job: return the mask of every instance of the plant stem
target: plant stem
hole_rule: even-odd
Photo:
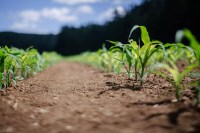
[[[176,97],[179,102],[180,100],[180,95],[181,91],[179,87],[178,86],[177,84],[176,87]]]
[[[143,85],[143,81],[144,71],[145,70],[143,66],[142,66],[140,78],[141,86]]]
[[[137,66],[137,64],[135,64],[135,78],[136,82],[138,79]]]

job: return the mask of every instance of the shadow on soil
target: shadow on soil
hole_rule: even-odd
[[[167,113],[158,113],[152,114],[143,119],[143,121],[147,121],[153,119],[153,118],[157,118],[163,116],[167,116],[168,120],[171,125],[171,126],[158,125],[154,125],[154,127],[159,127],[165,129],[171,129],[177,126],[179,126],[178,120],[180,115],[186,112],[190,112],[191,113],[196,112],[200,114],[200,108],[199,108],[195,106],[188,106],[186,107],[181,107],[175,111]],[[138,106],[143,105],[150,106],[154,106],[159,105],[157,106],[171,104],[175,103],[173,102],[169,99],[165,99],[165,100],[154,102],[140,102],[130,103],[125,106],[128,107],[134,107],[138,105]],[[189,132],[183,132],[186,133],[200,133],[200,119],[199,122],[195,124],[191,125],[192,126],[194,130]],[[152,124],[151,127],[146,127],[148,128],[152,128]]]
[[[113,82],[106,82],[106,86],[112,87],[106,90],[101,91],[98,95],[101,95],[107,92],[108,91],[116,91],[122,89],[128,89],[134,91],[138,91],[142,89],[142,87],[138,85],[132,84],[133,85],[125,84],[125,85]]]
[[[185,108],[181,108],[176,111],[168,113],[159,113],[153,114],[149,116],[142,120],[145,120],[143,121],[149,120],[153,118],[162,116],[164,115],[165,117],[166,115],[169,121],[171,125],[172,124],[173,126],[159,126],[159,127],[167,129],[170,129],[174,127],[175,126],[178,126],[179,125],[178,120],[179,117],[182,113],[187,112],[191,112],[191,114],[193,110],[198,111],[196,112],[200,113],[200,109],[193,107],[194,108],[188,107],[183,107]],[[199,122],[191,126],[194,128],[194,131],[186,132],[184,133],[200,133],[200,120]]]
[[[158,105],[169,104],[173,102],[169,99],[165,99],[165,100],[153,102],[141,102],[129,103],[129,106],[134,105],[144,105],[151,106]]]
[[[194,127],[195,131],[189,132],[186,133],[200,133],[200,123],[192,126]]]
[[[178,121],[177,120],[180,115],[185,112],[188,111],[188,108],[181,108],[178,110],[173,112],[167,113],[161,113],[153,114],[145,118],[144,120],[148,120],[154,118],[154,117],[158,117],[164,115],[168,117],[170,123],[174,125],[177,125],[178,123]]]

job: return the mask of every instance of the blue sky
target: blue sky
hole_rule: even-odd
[[[30,33],[45,34],[49,33],[58,34],[61,29],[61,27],[66,25],[73,26],[77,26],[85,25],[91,23],[95,23],[102,24],[107,21],[112,20],[113,16],[113,13],[115,9],[122,15],[124,15],[126,10],[130,8],[130,6],[136,5],[140,4],[142,0],[0,0],[0,31],[10,31],[26,33]]]

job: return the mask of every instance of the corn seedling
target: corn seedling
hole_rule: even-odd
[[[4,85],[1,87],[7,87],[12,85],[10,84],[16,84],[17,76],[17,70],[20,65],[20,56],[21,52],[20,52],[15,49],[9,49],[9,48],[5,46],[5,48],[1,48],[1,53],[3,56],[1,60],[1,69],[2,69],[1,71],[3,79],[1,80],[3,81],[2,85]]]
[[[126,62],[128,63],[128,67],[126,68],[128,75],[129,78],[131,78],[132,74],[132,67],[134,67],[134,71],[135,79],[137,80],[139,79],[141,83],[142,86],[144,79],[144,78],[148,71],[147,66],[151,57],[153,57],[153,54],[162,49],[163,51],[164,49],[164,48],[163,44],[159,41],[155,40],[156,41],[151,41],[148,33],[146,28],[147,27],[135,25],[131,30],[128,40],[129,43],[127,44],[122,44],[121,42],[117,42],[109,41],[110,42],[116,46],[111,47],[111,50],[114,51],[119,51],[123,54],[122,55],[121,59],[116,59],[119,60],[125,67],[124,58],[125,56],[126,58]],[[139,43],[138,43],[130,38],[133,32],[140,27],[141,33],[141,38],[143,45],[142,47],[139,41]]]
[[[168,58],[166,59],[167,63],[160,63],[156,66],[160,68],[164,68],[168,73],[166,73],[162,71],[155,71],[155,74],[157,74],[163,77],[168,81],[175,87],[176,91],[176,96],[177,100],[180,100],[180,96],[182,91],[184,88],[185,87],[181,85],[181,84],[183,80],[187,75],[189,73],[193,70],[193,68],[197,67],[198,65],[197,63],[193,64],[192,64],[188,66],[181,72],[180,72],[178,68],[174,63],[173,61]]]
[[[35,75],[36,73],[37,72],[42,70],[43,60],[41,56],[36,49],[27,49],[24,53],[22,57],[21,73],[23,78],[27,78],[27,77]]]
[[[123,44],[120,42],[109,41],[109,42],[115,45],[111,47],[110,50],[113,53],[118,53],[118,57],[117,55],[114,59],[118,62],[123,66],[124,66],[125,69],[129,79],[132,77],[132,67],[134,62],[133,61],[132,55],[129,53],[131,50],[131,48],[129,44]]]
[[[181,43],[177,43],[171,44],[168,43],[164,45],[166,49],[167,48],[168,48],[165,52],[165,58],[169,58],[172,62],[177,63],[177,61],[182,60],[184,60],[188,62],[186,63],[192,64],[193,62],[194,60],[195,62],[194,55],[194,50],[192,48]]]
[[[105,44],[103,44],[101,51],[98,52],[100,52],[101,60],[101,64],[104,69],[108,72],[116,72],[114,73],[118,74],[120,73],[120,69],[121,69],[120,65],[114,58],[119,55],[118,54],[117,52],[115,53],[111,52],[106,49]]]
[[[42,70],[48,65],[45,65],[45,58],[44,58],[40,55],[36,49],[30,48],[25,51],[17,48],[9,48],[6,46],[0,48],[0,89],[14,85],[15,85],[17,80],[19,80],[32,76],[37,72]]]
[[[181,42],[181,40],[185,37],[189,40],[190,46],[194,51],[194,53],[196,60],[199,64],[200,67],[200,44],[195,37],[188,29],[183,29],[185,30],[181,30],[177,31],[176,36],[176,40],[177,42]]]

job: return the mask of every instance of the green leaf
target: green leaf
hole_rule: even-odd
[[[114,41],[106,40],[112,44],[114,44],[116,46],[122,47],[124,45],[122,43],[117,41]]]
[[[150,38],[147,30],[145,26],[140,26],[141,32],[141,38],[144,44],[145,45],[149,45],[150,41]]]
[[[129,34],[128,40],[130,40],[130,38],[133,32],[134,31],[141,26],[135,25],[131,30]]]
[[[130,40],[130,38],[133,32],[134,31],[138,28],[142,29],[141,30],[141,38],[144,44],[147,45],[150,43],[150,38],[147,30],[145,26],[141,26],[135,25],[131,30],[129,35],[128,40]]]
[[[193,64],[192,64],[186,67],[182,72],[180,76],[181,80],[189,73],[190,73],[193,68],[194,70],[194,68],[199,66],[199,64],[197,63]]]

